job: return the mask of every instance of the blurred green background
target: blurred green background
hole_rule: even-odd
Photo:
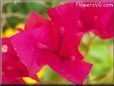
[[[114,40],[110,39],[111,40],[103,40],[96,36],[92,33],[89,33],[85,35],[83,39],[83,42],[81,43],[80,50],[85,57],[85,61],[86,60],[90,62],[94,65],[89,75],[85,81],[84,84],[114,84],[113,69],[113,42]],[[33,10],[41,14],[46,17],[48,17],[46,14],[46,10],[53,7],[66,2],[68,0],[12,0],[14,1],[8,0],[4,0],[2,3],[2,19],[3,17],[2,26],[3,30],[2,35],[2,37],[9,37],[18,32],[15,29],[19,27],[24,28],[24,23],[29,13]],[[28,78],[24,78],[25,82],[29,84],[37,83],[42,84],[53,84],[51,83],[60,84],[71,84],[71,83],[65,80],[50,68],[48,66],[44,66],[41,71],[37,74],[40,77],[41,81],[42,82],[37,82],[33,80]]]

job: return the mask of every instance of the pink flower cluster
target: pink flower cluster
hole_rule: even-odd
[[[49,9],[47,12],[50,18],[45,18],[39,14],[33,11],[29,16],[25,24],[25,30],[20,30],[20,32],[10,38],[3,38],[2,41],[2,64],[2,82],[5,83],[24,83],[22,79],[22,77],[27,76],[37,79],[36,74],[43,66],[48,65],[55,71],[59,74],[64,78],[72,82],[73,83],[82,84],[85,79],[89,73],[93,65],[85,61],[83,55],[80,53],[79,48],[82,38],[86,33],[91,32],[92,32],[97,35],[103,39],[106,39],[113,38],[114,22],[114,18],[113,20],[114,14],[114,8],[108,7],[110,8],[105,8],[101,7],[101,8],[96,7],[90,8],[82,8],[76,7],[75,2],[71,2],[73,3],[69,3],[58,6],[54,8]]]

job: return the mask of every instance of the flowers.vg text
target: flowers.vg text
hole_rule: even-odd
[[[77,2],[76,1],[76,6],[79,7],[113,7],[114,4],[112,3],[105,3],[99,2],[89,3]]]

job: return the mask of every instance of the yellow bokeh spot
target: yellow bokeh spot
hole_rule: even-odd
[[[29,77],[23,77],[23,81],[24,79],[25,83],[30,84],[35,84],[39,83],[35,80]]]
[[[23,23],[18,23],[20,24],[17,24],[15,28],[15,29],[11,28],[7,28],[3,34],[2,32],[2,37],[10,37],[18,33],[19,33],[19,32],[16,28],[20,28],[24,30],[25,26]]]
[[[25,77],[22,79],[26,82],[24,83],[31,84],[35,84],[39,83],[35,80],[29,77]],[[46,70],[46,66],[45,66],[37,73],[37,77],[40,79],[43,77],[46,71],[44,70]]]
[[[24,30],[25,26],[23,23],[20,23],[16,25],[16,28],[20,28]]]
[[[46,71],[42,68],[37,74],[37,75],[40,80],[43,76],[45,72]]]
[[[18,31],[13,29],[14,28],[7,28],[7,30],[2,34],[4,38],[5,37],[9,37],[13,36],[13,35],[18,33]]]

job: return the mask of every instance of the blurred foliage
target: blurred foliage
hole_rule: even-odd
[[[113,42],[114,40],[110,39],[111,40],[103,40],[96,36],[92,33],[88,33],[88,34],[84,36],[83,41],[81,44],[80,49],[81,52],[84,56],[86,61],[88,61],[92,63],[93,65],[93,67],[90,73],[85,82],[85,84],[114,84],[113,70]],[[25,1],[21,0],[15,0],[18,1],[22,1],[20,2],[5,2],[5,0],[2,7],[3,9],[3,22],[2,20],[3,34],[2,32],[3,37],[9,37],[19,32],[15,29],[18,28],[23,28],[24,30],[24,23],[30,12],[33,10],[40,13],[42,15],[46,17],[48,17],[46,14],[46,10],[59,4],[61,4],[65,2],[66,0],[30,0]],[[37,75],[41,80],[41,82],[36,82],[36,81],[29,78],[30,77],[26,77],[22,78],[24,79],[26,83],[31,84],[39,83],[40,84],[48,84],[52,83],[61,84],[61,83],[65,84],[69,84],[71,83],[65,80],[55,72],[49,67],[48,66],[44,66],[41,71],[37,73]]]
[[[113,67],[114,69],[113,64],[113,42],[114,40],[112,39],[107,40],[103,40],[97,36],[96,37],[93,33],[89,33],[85,35],[83,39],[83,42],[81,43],[81,47],[80,49],[83,54],[84,54],[85,58],[85,60],[91,62],[93,65],[93,67],[89,76],[89,83],[104,84],[114,84],[113,71]],[[88,47],[89,46],[91,47]]]
[[[67,0],[60,0],[62,1],[58,0],[15,0],[11,2],[10,2],[6,0],[4,1],[3,2],[3,7],[2,5],[3,11],[2,9],[3,13],[3,24],[2,22],[3,26],[2,24],[3,27],[3,31],[5,31],[5,29],[10,27],[11,28],[15,28],[15,26],[19,23],[24,23],[29,13],[34,10],[35,11],[46,17],[47,17],[46,10],[59,4],[59,3],[63,3]],[[18,2],[15,2],[16,1]]]

